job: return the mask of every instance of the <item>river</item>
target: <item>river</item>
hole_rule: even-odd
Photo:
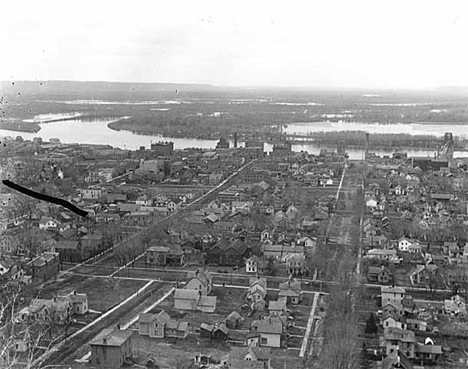
[[[428,135],[432,135],[442,137],[445,132],[452,132],[454,136],[468,138],[468,126],[464,124],[434,123],[428,123],[390,124],[368,123],[338,121],[340,122],[321,121],[323,122],[300,122],[287,124],[283,131],[287,134],[307,135],[308,133],[319,132],[352,131],[363,131],[372,134],[380,133],[393,134]]]
[[[212,149],[216,147],[217,140],[178,138],[135,134],[129,131],[117,131],[110,129],[107,125],[116,119],[103,119],[91,121],[76,119],[71,120],[57,121],[46,123],[40,123],[41,131],[34,133],[18,132],[0,129],[0,136],[21,136],[28,141],[40,136],[45,142],[52,138],[58,138],[63,143],[102,144],[106,144],[124,149],[136,150],[141,146],[150,147],[151,142],[166,141],[174,141],[174,149],[195,148]],[[342,124],[326,123],[300,123],[288,125],[286,132],[291,132],[301,126],[302,132],[311,132],[310,129],[315,129],[315,131],[333,130],[339,131],[354,127],[359,131],[368,124],[359,124],[359,126],[350,126],[346,122],[346,129]],[[293,150],[298,152],[305,151],[317,155],[324,146],[311,143],[293,144]],[[444,126],[430,125],[423,125],[428,129],[434,126],[431,132],[438,128],[438,132],[452,131],[456,136],[460,133],[453,128],[463,129],[461,125]],[[409,156],[433,156],[434,150],[405,150]],[[358,160],[363,158],[363,150],[347,148],[350,159]],[[372,150],[379,155],[391,155],[392,150]],[[459,152],[455,151],[454,157],[468,157],[468,152]],[[272,145],[265,143],[264,150],[269,153],[272,149]],[[387,124],[384,131],[393,130],[393,126]],[[381,131],[383,126],[379,125]],[[241,141],[240,146],[244,146]]]

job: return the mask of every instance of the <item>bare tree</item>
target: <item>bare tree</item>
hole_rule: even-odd
[[[50,340],[46,340],[46,334],[49,330],[49,322],[32,319],[23,319],[20,308],[21,302],[21,284],[5,283],[0,289],[0,366],[5,369],[15,368],[19,365],[23,368],[31,368],[35,365],[43,363],[38,361],[40,354],[50,346]]]

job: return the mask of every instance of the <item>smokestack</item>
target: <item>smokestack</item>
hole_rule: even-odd
[[[366,137],[365,152],[365,159],[367,159],[369,147],[369,135],[370,137],[369,133],[366,132]]]
[[[237,148],[238,143],[237,140],[238,140],[237,136],[237,132],[235,132],[234,135],[234,148]]]

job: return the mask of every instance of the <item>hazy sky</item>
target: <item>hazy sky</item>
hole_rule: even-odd
[[[415,88],[448,85],[468,85],[468,1],[359,0],[255,1],[206,1],[202,0],[130,1],[19,1],[3,1],[0,7],[0,80],[85,80],[210,83],[217,85],[251,85],[353,87],[404,87]]]

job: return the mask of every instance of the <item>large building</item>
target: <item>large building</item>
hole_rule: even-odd
[[[133,331],[127,331],[110,328],[104,330],[89,343],[91,347],[91,364],[95,366],[115,369],[124,365],[125,361],[133,356],[133,341],[132,339]]]
[[[174,143],[172,142],[158,142],[156,143],[151,143],[151,150],[158,156],[170,156],[173,154],[174,150]]]
[[[412,160],[412,167],[414,168],[419,167],[421,170],[426,171],[440,171],[441,168],[446,168],[449,166],[449,162],[446,160],[436,159],[428,157],[412,157],[411,162]]]

